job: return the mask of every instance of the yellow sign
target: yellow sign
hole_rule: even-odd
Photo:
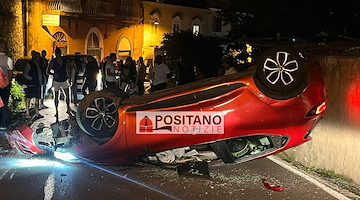
[[[60,15],[43,15],[43,17],[42,22],[43,26],[60,26]]]

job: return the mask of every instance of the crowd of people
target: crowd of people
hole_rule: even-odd
[[[147,69],[148,67],[150,72],[149,76],[151,84],[151,92],[167,88],[166,87],[166,82],[171,76],[171,71],[167,65],[163,62],[163,56],[159,55],[155,56],[154,66],[152,63],[148,63],[148,65],[145,65],[143,57],[141,57],[136,61],[130,56],[126,57],[125,62],[121,61],[123,60],[116,61],[116,53],[111,53],[110,55],[104,58],[100,65],[100,69],[104,71],[103,88],[118,87],[128,93],[130,96],[135,95],[145,95],[145,85],[144,85],[147,74]]]
[[[59,118],[59,101],[60,97],[65,100],[67,108],[66,112],[69,116],[75,114],[70,105],[71,101],[76,107],[78,103],[77,95],[78,91],[77,79],[79,77],[79,65],[73,56],[66,59],[62,56],[61,49],[56,48],[52,60],[46,58],[47,53],[44,49],[41,52],[31,51],[31,59],[26,64],[22,74],[24,83],[22,83],[25,94],[25,108],[24,117],[27,119],[39,119],[44,117],[38,111],[42,109],[49,108],[44,104],[44,100],[49,94],[53,94],[53,98],[55,107],[55,115],[57,122]],[[137,61],[129,56],[123,61],[121,60],[117,61],[117,56],[114,52],[105,57],[98,66],[97,60],[92,56],[87,56],[84,66],[80,66],[83,70],[84,74],[84,81],[82,85],[81,92],[84,96],[96,90],[98,83],[98,74],[102,73],[102,89],[108,89],[112,87],[117,87],[123,90],[131,96],[145,94],[145,80],[147,75],[148,67],[150,72],[149,77],[151,80],[151,92],[166,88],[166,83],[171,75],[171,71],[164,61],[161,55],[156,56],[154,63],[149,63],[145,65],[143,57],[139,57]],[[0,130],[5,130],[9,111],[8,106],[10,93],[11,81],[13,77],[13,71],[14,65],[12,59],[6,55],[6,42],[0,42],[0,120]],[[32,104],[35,112],[31,112]]]
[[[50,61],[46,58],[47,52],[44,50],[40,53],[36,51],[31,51],[31,59],[26,65],[23,72],[23,76],[26,81],[25,92],[25,118],[30,119],[39,119],[44,117],[38,111],[47,107],[44,103],[44,99],[49,93],[52,86],[56,120],[60,119],[58,109],[60,96],[64,98],[67,108],[66,113],[69,115],[75,114],[70,105],[71,101],[76,107],[78,103],[78,86],[77,81],[79,77],[79,69],[83,69],[84,75],[84,81],[80,92],[85,96],[96,90],[98,83],[98,74],[102,73],[102,89],[109,89],[115,87],[120,88],[131,96],[138,95],[144,95],[146,89],[144,84],[147,76],[150,78],[151,90],[148,92],[153,92],[167,88],[168,80],[172,78],[174,74],[165,63],[163,56],[157,55],[153,63],[149,61],[146,66],[142,56],[136,62],[132,57],[128,56],[125,60],[117,60],[117,55],[113,53],[106,57],[98,64],[97,60],[92,56],[86,56],[86,63],[80,63],[73,57],[63,58],[61,49],[55,48],[55,56]],[[9,57],[5,55],[6,44],[0,41],[0,130],[4,130],[6,126],[6,122],[8,115],[8,107],[13,66],[13,61]],[[196,80],[200,77],[201,73],[196,73],[191,60],[183,58],[180,64],[178,85],[185,84]],[[219,71],[219,75],[236,73],[236,70],[229,59],[223,59]],[[34,115],[30,115],[31,100],[34,99]],[[1,78],[8,80],[3,82]]]

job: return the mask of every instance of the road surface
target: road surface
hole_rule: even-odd
[[[302,173],[294,172],[281,166],[275,162],[283,163],[276,157],[266,158],[239,164],[210,166],[210,178],[194,177],[179,177],[175,170],[146,166],[141,167],[97,165],[85,162],[73,163],[60,162],[52,158],[46,157],[28,157],[16,155],[12,153],[1,154],[0,163],[0,187],[1,199],[21,200],[26,199],[43,200],[69,200],[86,199],[97,200],[124,199],[128,200],[137,199],[148,199],[152,200],[173,199],[199,200],[206,199],[262,199],[289,199],[293,200],[300,199],[346,199],[348,198],[314,181]],[[284,187],[282,192],[270,190],[263,185],[262,178]]]

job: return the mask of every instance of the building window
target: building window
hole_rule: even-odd
[[[88,43],[86,44],[88,44],[88,48],[99,48],[99,40],[96,34],[95,33],[91,33],[88,39]]]
[[[99,62],[101,58],[101,51],[99,39],[96,33],[92,32],[89,36],[87,40],[87,51],[86,53],[90,55],[93,55],[96,59]]]
[[[196,25],[193,25],[193,34],[197,36],[199,35],[200,31],[200,26],[198,24],[194,24]]]
[[[192,30],[194,35],[198,36],[200,33],[200,20],[199,18],[195,18],[192,23],[193,30]]]
[[[213,20],[213,32],[222,32],[222,19],[219,17],[214,17]]]
[[[158,33],[158,27],[160,23],[159,16],[157,13],[155,13],[151,15],[151,27],[152,27],[151,29],[152,33]]]
[[[133,12],[132,7],[133,9],[133,1],[131,0],[121,0],[121,10],[120,14],[123,19],[124,19],[128,18],[133,17]]]
[[[60,48],[62,50],[62,54],[67,54],[67,42],[65,34],[61,32],[56,32],[53,36],[53,37],[55,40],[55,45],[53,45],[57,48]]]
[[[180,31],[181,20],[179,16],[177,16],[173,18],[173,33],[176,33]]]

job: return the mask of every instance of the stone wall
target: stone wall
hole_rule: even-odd
[[[23,21],[22,14],[22,5],[20,0],[0,0],[1,11],[3,15],[0,16],[0,39],[5,40],[7,44],[8,48],[8,55],[15,60],[23,56],[24,52],[23,39],[23,24],[22,19]]]
[[[355,183],[360,184],[360,101],[360,57],[332,56],[319,56],[315,58],[320,62],[325,79],[327,95],[327,104],[328,108],[324,114],[322,119],[316,127],[311,135],[313,139],[309,142],[302,145],[296,148],[291,149],[286,152],[294,157],[298,161],[309,167],[320,168],[333,171],[338,174],[341,174],[353,180]]]

